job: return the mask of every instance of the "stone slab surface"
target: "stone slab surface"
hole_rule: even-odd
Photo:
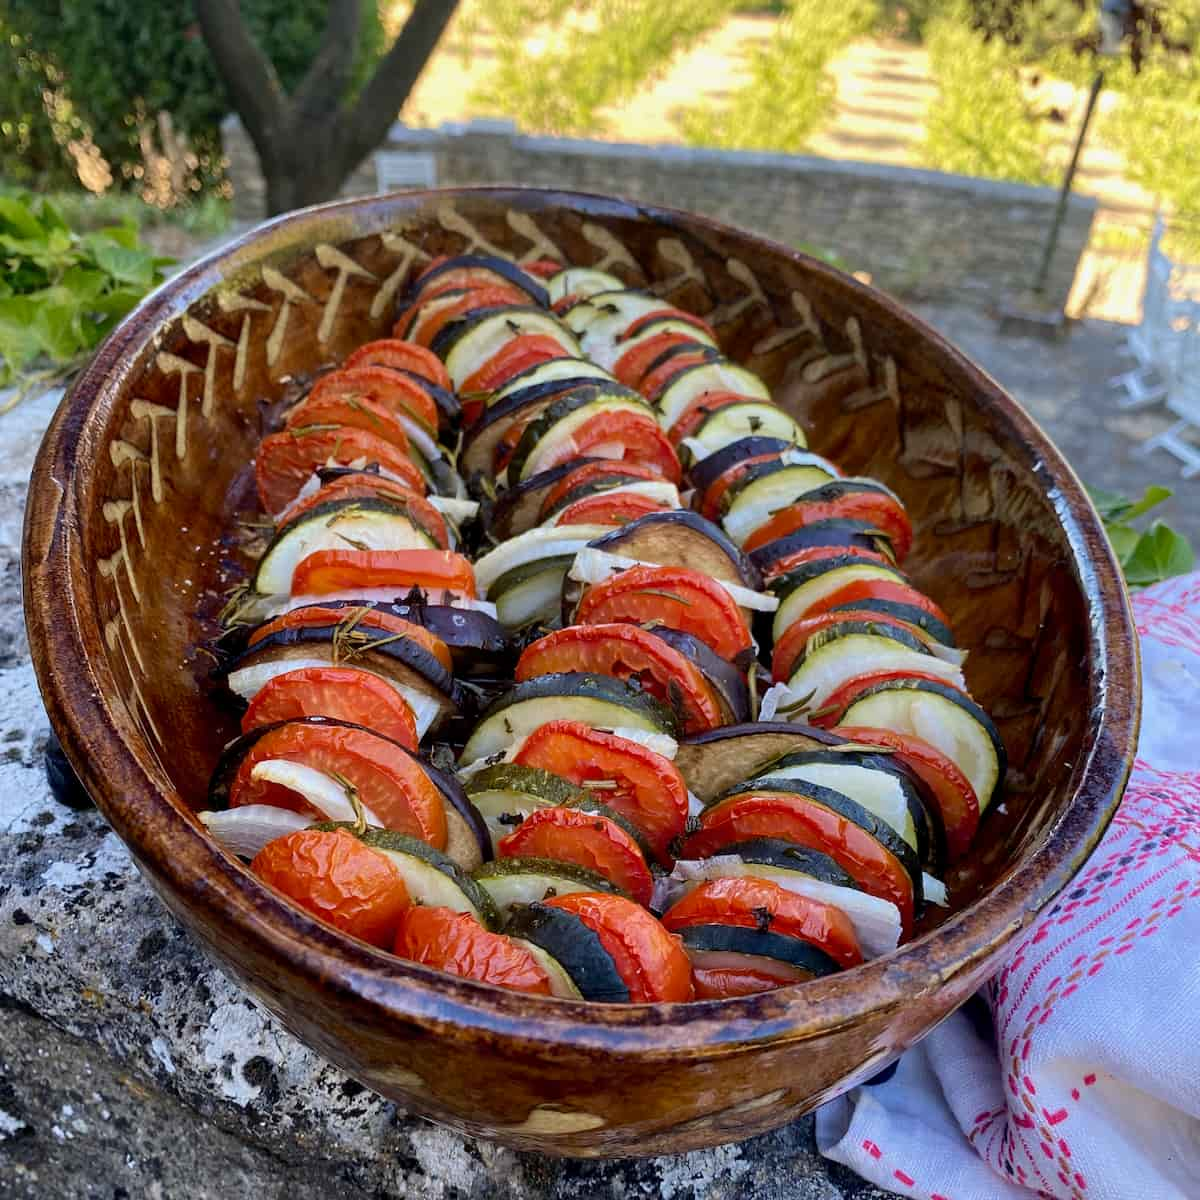
[[[607,1164],[558,1162],[474,1142],[405,1115],[305,1049],[213,968],[145,887],[120,843],[94,811],[75,812],[56,803],[46,788],[41,757],[48,728],[38,697],[20,616],[19,541],[26,482],[42,430],[54,410],[53,396],[27,403],[0,419],[0,1014],[0,1197],[164,1197],[168,1200],[251,1195],[267,1200],[315,1197],[481,1197],[504,1194],[530,1200],[601,1196],[768,1200],[885,1200],[885,1195],[818,1157],[810,1118],[740,1145],[681,1156]],[[1058,442],[1084,479],[1130,492],[1174,478],[1172,464],[1135,457],[1131,437],[1152,430],[1160,415],[1119,413],[1105,382],[1121,366],[1119,327],[1085,323],[1062,346],[999,338],[989,317],[968,310],[927,308],[922,313],[1018,395]],[[1171,519],[1200,539],[1200,485],[1191,483],[1172,502]]]

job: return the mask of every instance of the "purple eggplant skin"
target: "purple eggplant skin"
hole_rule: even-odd
[[[742,550],[735,545],[720,528],[697,513],[687,510],[671,510],[644,515],[589,543],[595,549],[646,561],[694,568],[720,580],[741,585],[756,591],[762,588],[762,574]],[[700,539],[707,539],[708,547]]]
[[[778,453],[795,448],[793,444],[782,439],[764,436],[749,436],[736,441],[706,457],[692,467],[690,473],[691,482],[700,496],[729,468],[749,458],[772,453]]]
[[[478,845],[483,861],[492,860],[493,854],[491,838],[481,814],[468,797],[457,776],[444,771],[421,759],[422,767],[441,792],[447,805],[455,809],[467,824]]]
[[[716,690],[723,705],[728,710],[730,724],[746,723],[751,717],[748,685],[744,674],[738,667],[722,658],[705,643],[692,635],[660,626],[651,632],[691,660]]]
[[[433,399],[438,411],[439,429],[442,433],[457,433],[457,423],[461,418],[461,406],[456,394],[426,379],[417,373],[402,368],[398,371],[419,386]]]
[[[502,313],[509,313],[514,315],[524,315],[533,312],[544,313],[544,307],[531,303],[527,305],[509,304],[491,306],[472,310],[455,319],[448,321],[433,338],[429,349],[445,362],[452,349],[464,335],[481,322]]]
[[[515,262],[492,255],[462,254],[448,258],[418,277],[397,302],[396,313],[402,312],[414,302],[427,285],[443,274],[463,267],[486,269],[500,277],[502,281],[512,284],[530,296],[532,302],[543,309],[549,307],[548,293],[537,279],[523,270]]]
[[[789,534],[765,544],[750,552],[749,558],[761,571],[767,572],[776,561],[799,551],[815,547],[835,546],[850,549],[860,549],[883,554],[885,558],[894,559],[890,540],[869,523],[847,518],[832,518],[811,523]]]

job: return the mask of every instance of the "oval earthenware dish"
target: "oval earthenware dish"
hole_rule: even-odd
[[[1116,807],[1134,754],[1139,706],[1137,651],[1126,595],[1097,518],[1076,478],[1043,433],[994,382],[895,302],[816,260],[703,218],[598,196],[515,187],[410,193],[330,205],[277,219],[181,273],[144,302],[106,342],[58,410],[33,472],[23,552],[29,637],[49,717],[81,779],[165,903],[237,980],[306,1043],[404,1107],[465,1132],[560,1155],[627,1155],[689,1150],[767,1131],[872,1075],[962,1003],[999,964],[1006,947],[1083,865]],[[850,472],[876,475],[903,497],[917,534],[907,569],[954,618],[972,692],[998,722],[1011,762],[1007,790],[989,814],[968,865],[950,877],[954,908],[898,953],[838,976],[743,999],[678,1006],[607,1006],[538,1000],[441,975],[347,939],[287,904],[205,836],[194,817],[220,746],[235,732],[202,651],[236,548],[230,543],[264,409],[298,376],[389,330],[395,296],[429,257],[473,250],[599,266],[703,316],[718,329],[725,351],[764,377],[809,432],[811,446]]]

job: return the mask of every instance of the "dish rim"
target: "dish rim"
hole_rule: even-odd
[[[760,236],[683,210],[563,189],[489,185],[395,193],[333,202],[281,215],[214,250],[156,289],[110,334],[64,398],[45,435],[31,478],[22,551],[25,616],[35,669],[50,720],[80,778],[113,828],[155,880],[203,911],[211,928],[236,921],[257,952],[360,1004],[373,1023],[414,1022],[440,1037],[469,1040],[490,1036],[531,1051],[593,1051],[654,1061],[733,1054],[753,1044],[807,1041],[875,1014],[899,1010],[949,983],[1013,939],[1075,876],[1111,822],[1132,767],[1140,718],[1140,677],[1137,642],[1126,589],[1098,516],[1075,474],[1040,427],[995,381],[919,318],[882,293],[819,260]],[[99,501],[90,467],[124,382],[153,344],[159,329],[227,280],[240,267],[310,249],[320,237],[364,237],[384,229],[405,211],[460,197],[482,197],[515,203],[532,199],[735,237],[767,256],[790,258],[813,275],[853,294],[860,314],[883,313],[942,354],[941,368],[1007,427],[1063,526],[1070,552],[1069,565],[1087,607],[1089,722],[1082,755],[1071,770],[1069,804],[1035,847],[974,902],[899,950],[848,972],[758,995],[718,1001],[610,1006],[530,997],[446,975],[402,960],[339,933],[284,901],[182,814],[187,807],[164,774],[138,757],[133,742],[139,733],[125,712],[102,642],[101,622],[80,550],[84,515]]]

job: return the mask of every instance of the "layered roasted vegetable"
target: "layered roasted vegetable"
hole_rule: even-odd
[[[711,1000],[806,981],[887,953],[912,934],[926,903],[945,904],[945,868],[966,853],[1004,774],[1004,747],[991,721],[969,696],[948,616],[902,572],[913,534],[902,501],[879,481],[851,476],[807,447],[804,432],[753,372],[723,356],[716,333],[700,318],[600,270],[468,255],[434,260],[400,298],[393,337],[368,343],[304,387],[261,441],[253,470],[270,535],[249,579],[230,602],[218,648],[228,693],[243,703],[242,732],[217,765],[203,822],[270,885],[341,931],[428,967],[535,994],[608,1002]]]

